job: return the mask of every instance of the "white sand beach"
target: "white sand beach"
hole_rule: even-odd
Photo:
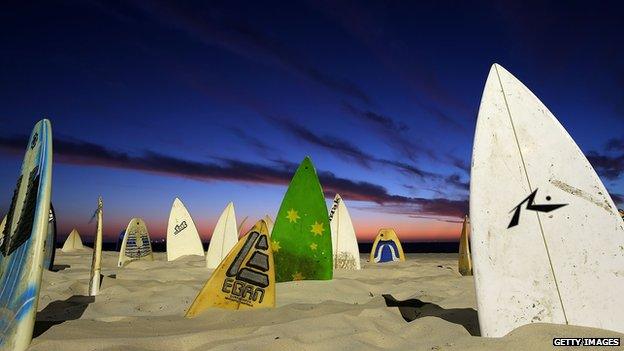
[[[57,249],[55,261],[56,272],[44,271],[34,337],[29,350],[133,350],[451,350],[551,350],[553,337],[624,337],[616,332],[571,326],[536,324],[522,327],[501,338],[481,338],[479,334],[473,278],[458,275],[456,254],[407,254],[407,262],[378,265],[367,262],[365,253],[361,255],[363,269],[359,271],[335,271],[332,281],[302,281],[277,284],[277,308],[249,311],[209,310],[194,319],[183,318],[184,313],[210,275],[203,257],[186,257],[167,263],[165,253],[156,253],[154,262],[134,262],[119,270],[116,266],[118,252],[103,252],[103,280],[100,294],[96,298],[87,297],[91,250],[64,254]]]

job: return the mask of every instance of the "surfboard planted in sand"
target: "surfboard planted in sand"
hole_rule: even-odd
[[[273,257],[266,223],[261,219],[236,245],[213,273],[190,306],[185,316],[188,318],[192,318],[206,309],[215,307],[235,310],[257,308],[270,308],[275,306],[275,281]]]
[[[36,124],[29,138],[22,167],[7,215],[0,252],[0,350],[24,351],[29,345],[32,337],[39,296],[44,258],[44,248],[48,227],[50,207],[52,160],[52,138],[50,122],[46,118]]]
[[[96,212],[97,221],[96,224],[96,232],[93,251],[91,269],[90,273],[89,294],[91,296],[96,296],[99,292],[100,285],[101,281],[101,266],[102,244],[103,220],[103,201],[101,195],[98,199],[98,206]]]
[[[296,171],[291,181],[278,212],[271,237],[276,267],[276,282],[299,280],[328,280],[333,278],[333,259],[328,215],[323,193],[314,167],[309,157],[306,157]]]
[[[84,246],[81,238],[80,235],[76,229],[73,229],[70,233],[66,239],[62,248],[62,252],[66,253],[84,249]]]
[[[472,263],[470,254],[469,239],[469,220],[468,216],[465,216],[462,227],[459,243],[459,252],[458,267],[459,273],[463,276],[472,276]]]
[[[56,215],[52,204],[50,204],[50,209],[48,221],[48,225],[46,239],[44,247],[44,258],[43,267],[48,270],[52,270],[54,262],[55,254],[55,248],[57,236]]]
[[[175,198],[170,213],[167,230],[166,246],[167,254],[167,260],[172,261],[180,257],[188,255],[193,255],[204,256],[203,248],[200,237],[193,220],[189,212],[179,198]]]
[[[153,255],[151,243],[148,231],[145,222],[140,218],[132,218],[126,228],[119,255],[118,268],[134,260],[148,260],[153,261]]]
[[[336,194],[334,200],[332,208],[329,214],[332,242],[334,264],[334,268],[356,270],[360,269],[360,260],[358,243],[350,216],[345,204],[339,194]]]
[[[269,237],[271,234],[273,229],[274,223],[274,222],[270,215],[269,216],[268,214],[264,216],[264,220],[268,228],[269,233]]]
[[[230,202],[223,211],[217,222],[210,241],[206,256],[206,264],[208,268],[217,268],[219,265],[238,241],[238,235],[236,217],[233,203]]]
[[[537,322],[580,325],[624,332],[624,306],[622,302],[624,255],[624,225],[611,198],[594,170],[574,141],[544,104],[523,84],[501,66],[493,64],[484,89],[478,116],[472,159],[470,194],[471,234],[470,238],[480,327],[482,335],[490,337],[502,336],[522,325]]]
[[[373,243],[370,258],[370,262],[380,263],[389,262],[400,262],[405,261],[405,257],[400,240],[393,229],[389,228],[384,228],[379,230],[378,234]]]

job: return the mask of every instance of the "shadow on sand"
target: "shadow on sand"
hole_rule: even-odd
[[[473,336],[480,336],[477,312],[473,308],[453,309],[445,309],[435,304],[415,299],[410,299],[402,301],[396,300],[391,294],[383,294],[387,307],[398,307],[403,318],[408,322],[410,322],[416,319],[431,316],[440,318],[452,323],[461,325]]]
[[[62,264],[63,265],[53,265],[51,271],[56,272],[61,271],[65,269],[70,268],[70,265],[66,265]]]
[[[45,332],[53,326],[69,320],[79,319],[82,315],[90,303],[94,302],[95,297],[91,296],[74,295],[63,301],[54,301],[49,304],[41,311],[37,313],[33,334],[33,338],[36,338]]]

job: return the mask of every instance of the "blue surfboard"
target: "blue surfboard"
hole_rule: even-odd
[[[36,314],[44,260],[44,247],[48,229],[50,205],[52,161],[52,138],[50,122],[45,118],[36,124],[29,138],[24,159],[10,205],[0,247],[0,350],[23,351],[29,346],[32,336]]]

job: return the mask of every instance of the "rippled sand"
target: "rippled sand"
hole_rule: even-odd
[[[156,253],[154,262],[134,262],[122,269],[116,268],[117,252],[103,252],[103,280],[100,294],[94,299],[87,296],[92,251],[66,254],[57,249],[55,263],[58,272],[44,272],[34,339],[30,350],[346,350],[551,350],[553,337],[624,336],[620,334],[597,329],[539,324],[522,327],[503,338],[479,338],[473,277],[461,277],[457,271],[457,254],[409,254],[405,263],[378,265],[368,263],[362,253],[362,271],[336,271],[333,281],[302,281],[277,284],[277,308],[269,310],[245,311],[210,310],[194,319],[184,319],[183,314],[211,273],[201,257],[186,257],[174,262],[167,262],[165,253]]]

